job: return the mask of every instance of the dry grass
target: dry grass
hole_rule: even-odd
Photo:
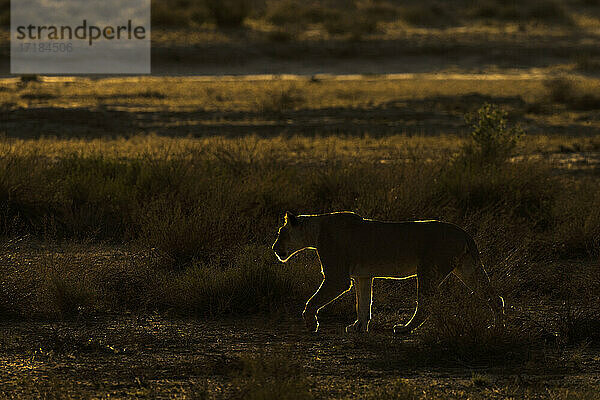
[[[45,241],[87,241],[154,250],[130,268],[80,268],[78,260],[48,261],[49,266],[25,279],[7,269],[7,279],[38,282],[31,288],[17,288],[7,293],[2,306],[11,314],[23,315],[31,304],[38,314],[72,316],[84,312],[120,309],[140,310],[159,309],[190,315],[219,315],[226,313],[269,312],[306,298],[318,283],[310,269],[298,274],[280,267],[269,249],[284,210],[304,212],[327,212],[333,210],[352,210],[369,217],[387,220],[435,218],[458,223],[475,235],[494,276],[503,272],[497,269],[511,253],[516,255],[505,268],[519,269],[519,263],[545,262],[547,258],[588,260],[600,253],[595,179],[587,180],[583,186],[555,174],[548,163],[537,161],[510,161],[505,136],[490,136],[485,147],[449,145],[457,154],[449,156],[445,148],[427,148],[423,138],[358,139],[354,138],[194,139],[135,138],[129,141],[4,140],[0,192],[4,203],[0,226],[6,240],[27,235]],[[498,115],[482,112],[476,125],[494,129],[504,126]],[[522,297],[522,280],[502,282],[503,287],[515,289],[514,298]],[[483,155],[498,146],[504,158],[485,163]],[[127,282],[127,290],[118,291],[117,281]],[[26,296],[31,300],[23,305],[12,301]],[[537,279],[541,271],[533,269],[531,279]],[[4,251],[8,262],[13,247]],[[43,303],[50,296],[50,308]]]
[[[280,79],[210,78],[143,78],[90,80],[41,78],[36,81],[5,81],[4,90],[0,91],[0,105],[9,117],[0,124],[0,132],[12,138],[38,138],[42,136],[54,136],[66,138],[130,137],[143,134],[184,137],[243,136],[254,134],[264,137],[284,135],[315,136],[361,136],[382,137],[402,135],[427,136],[466,135],[469,129],[464,120],[465,114],[474,112],[485,102],[497,105],[508,112],[508,118],[536,136],[524,140],[523,145],[545,140],[539,136],[572,135],[574,142],[596,143],[600,124],[595,116],[596,96],[600,81],[596,79],[569,76],[567,89],[535,77],[491,77],[485,80],[467,75],[445,79],[430,74],[419,74],[415,76],[327,77],[284,77]],[[460,139],[444,140],[439,145],[454,147]],[[128,148],[141,139],[126,143]],[[528,152],[538,150],[529,147]]]

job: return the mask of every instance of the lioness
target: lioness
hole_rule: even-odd
[[[309,331],[318,331],[317,314],[319,310],[350,289],[353,280],[356,284],[357,320],[346,328],[347,332],[367,332],[371,318],[372,278],[391,278],[401,279],[417,276],[418,282],[417,309],[407,325],[394,325],[394,333],[399,334],[409,333],[425,321],[430,311],[432,296],[445,278],[452,272],[469,288],[487,301],[494,314],[496,323],[503,322],[504,300],[494,292],[479,257],[479,252],[472,237],[457,225],[437,221],[387,222],[365,219],[352,212],[343,212],[315,215],[295,215],[287,211],[284,225],[280,227],[278,237],[272,247],[280,262],[287,262],[291,256],[304,249],[316,249],[321,263],[321,271],[324,278],[319,288],[307,302],[302,316]]]

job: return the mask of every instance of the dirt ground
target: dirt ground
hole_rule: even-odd
[[[23,322],[3,323],[0,329],[2,341],[0,387],[6,398],[36,397],[57,398],[98,398],[135,396],[151,398],[218,398],[243,396],[244,379],[251,379],[255,382],[271,374],[279,379],[290,379],[279,371],[252,371],[248,377],[243,360],[259,358],[267,366],[283,362],[283,368],[291,368],[286,362],[293,362],[293,376],[306,382],[304,388],[315,398],[366,398],[374,388],[392,387],[399,380],[426,398],[543,398],[572,391],[593,390],[600,386],[600,358],[596,352],[586,350],[577,354],[577,361],[558,360],[549,367],[540,367],[539,361],[532,358],[529,365],[511,366],[487,364],[467,365],[458,360],[433,358],[425,353],[421,354],[413,339],[393,337],[388,331],[363,336],[349,336],[341,333],[342,322],[331,318],[325,331],[319,334],[304,333],[299,318],[283,317],[274,320],[270,317],[219,321],[192,320],[188,321],[168,319],[150,315],[143,317],[121,316],[114,319],[92,318],[67,322]],[[545,356],[551,358],[557,356],[550,351]]]

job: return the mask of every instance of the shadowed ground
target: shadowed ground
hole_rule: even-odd
[[[12,323],[1,328],[3,349],[0,358],[3,365],[0,387],[1,391],[40,396],[60,392],[65,396],[136,396],[145,397],[222,398],[239,397],[261,385],[264,393],[278,393],[276,387],[291,388],[312,398],[377,398],[383,387],[398,392],[398,379],[403,389],[429,397],[462,398],[502,398],[509,396],[532,398],[554,394],[559,399],[567,390],[574,394],[594,390],[600,383],[597,374],[600,362],[593,351],[568,350],[564,353],[534,350],[528,363],[517,367],[496,362],[472,364],[422,348],[411,339],[395,338],[387,334],[372,334],[366,337],[351,337],[329,330],[317,336],[301,333],[302,325],[298,320],[271,321],[263,318],[213,322],[166,320],[156,316],[120,317],[111,320],[87,319],[64,323]],[[539,357],[545,357],[546,361],[540,364]]]

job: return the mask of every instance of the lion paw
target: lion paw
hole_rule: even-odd
[[[346,333],[364,333],[368,332],[368,322],[365,323],[357,320],[352,324],[346,327]]]

